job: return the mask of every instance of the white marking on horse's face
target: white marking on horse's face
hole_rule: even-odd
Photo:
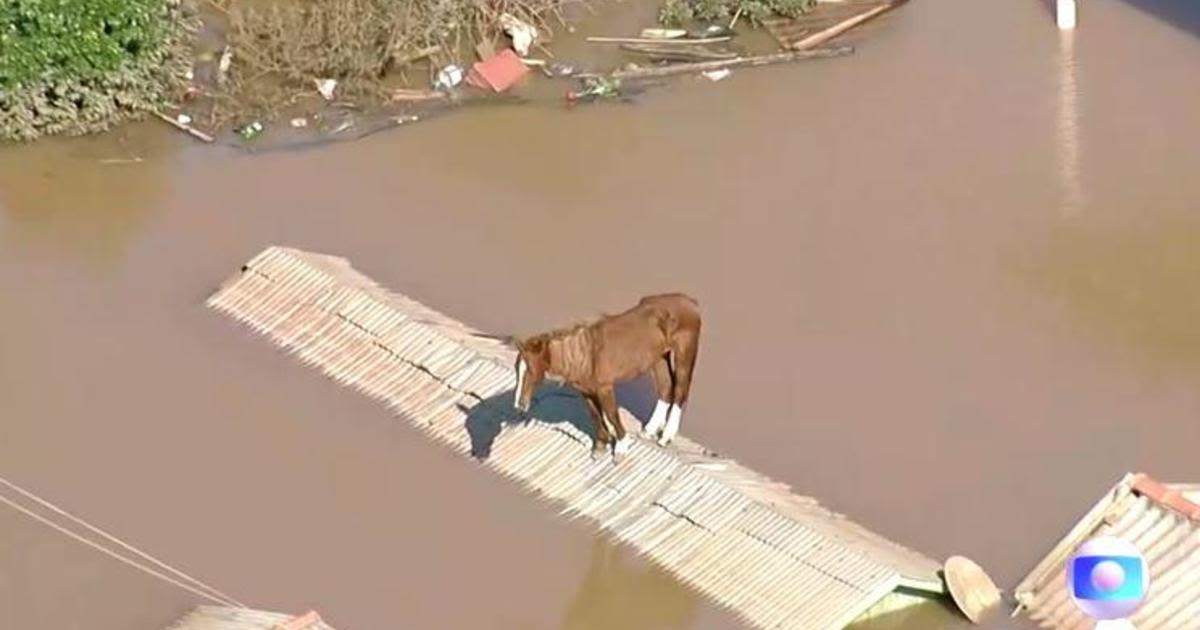
[[[516,387],[514,391],[514,406],[522,412],[528,412],[529,402],[523,399],[523,395],[525,380],[527,369],[526,363],[523,358],[519,358],[516,365]]]
[[[661,437],[658,443],[662,446],[669,444],[675,437],[679,431],[681,420],[682,410],[679,406],[675,406],[670,411],[669,416]]]
[[[645,425],[643,431],[648,436],[656,436],[661,431],[667,420],[669,410],[671,405],[665,401],[658,400],[653,411],[651,416]]]

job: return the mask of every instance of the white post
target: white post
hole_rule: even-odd
[[[1077,20],[1076,12],[1077,8],[1076,4],[1076,0],[1057,0],[1056,7],[1056,15],[1058,27],[1063,30],[1071,30],[1075,28]]]

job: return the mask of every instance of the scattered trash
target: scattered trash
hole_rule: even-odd
[[[676,39],[686,37],[688,33],[685,29],[681,29],[644,28],[640,34],[641,38],[648,39]]]
[[[503,92],[511,87],[529,71],[519,56],[511,50],[505,50],[490,58],[474,64],[467,80],[473,86],[498,92]]]
[[[299,117],[291,119],[290,123],[293,128],[303,128],[308,126],[308,118]]]
[[[721,25],[710,25],[701,29],[693,30],[688,33],[688,37],[697,39],[704,38],[715,38],[724,37],[731,38],[736,34],[730,27]]]
[[[235,130],[236,133],[245,141],[251,141],[258,137],[264,130],[262,123],[258,121],[254,121]]]
[[[461,83],[464,77],[464,72],[462,68],[456,65],[452,64],[444,67],[439,71],[433,84],[436,89],[449,89],[455,87]]]
[[[192,117],[185,113],[177,114],[176,120],[179,124],[184,125],[189,125],[192,121]]]
[[[700,73],[706,78],[714,82],[720,81],[726,78],[732,74],[731,70],[727,68],[719,69]]]
[[[217,76],[216,80],[218,85],[224,84],[231,66],[233,53],[231,47],[226,45],[223,49],[217,65]]]
[[[416,115],[401,115],[392,118],[393,122],[399,125],[412,122],[417,122],[421,119]]]
[[[529,67],[545,67],[547,64],[546,60],[542,59],[537,59],[525,58],[521,60],[523,64]]]
[[[192,81],[195,77],[194,71],[192,68],[188,68],[185,72],[184,78],[188,81]]]
[[[210,135],[203,132],[193,127],[189,124],[185,124],[174,118],[154,110],[153,115],[174,127],[198,139],[207,143],[214,143],[214,138]]]
[[[333,100],[336,87],[338,82],[334,79],[318,79],[314,81],[319,92],[326,101]]]
[[[547,64],[543,69],[544,74],[550,77],[570,77],[577,73],[577,68],[570,64],[558,62]]]
[[[513,49],[522,57],[527,56],[533,43],[537,38],[538,34],[535,27],[507,13],[500,15],[499,21],[502,28],[512,39]]]
[[[617,98],[621,96],[621,81],[606,77],[588,77],[583,80],[583,89],[579,91],[567,91],[566,98],[569,105],[579,101],[588,101]]]

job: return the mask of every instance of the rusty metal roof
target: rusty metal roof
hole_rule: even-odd
[[[168,630],[335,630],[328,625],[313,611],[299,616],[251,609],[216,606],[200,606],[168,628]]]
[[[1131,542],[1145,555],[1150,574],[1150,590],[1147,598],[1131,620],[1139,630],[1193,630],[1200,627],[1200,484],[1163,484],[1144,474],[1128,474],[1098,502],[1017,587],[1018,612],[1023,612],[1042,627],[1061,630],[1081,628],[1089,624],[1071,600],[1065,584],[1064,565],[1071,553],[1086,540],[1098,536],[1115,536]]]
[[[795,495],[786,487],[682,437],[666,450],[639,438],[621,465],[590,459],[590,437],[570,422],[550,419],[550,406],[574,404],[583,413],[576,396],[564,396],[538,406],[538,418],[526,423],[511,423],[512,402],[514,350],[411,299],[380,288],[340,258],[273,246],[255,257],[209,299],[208,305],[245,323],[333,379],[383,402],[403,419],[436,440],[465,455],[476,454],[481,431],[492,439],[485,464],[535,493],[562,506],[565,513],[585,517],[757,627],[814,630],[841,628],[899,587],[937,594],[944,593],[939,563],[888,540],[823,507],[816,500]]]

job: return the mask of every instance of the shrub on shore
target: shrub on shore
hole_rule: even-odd
[[[188,24],[178,0],[0,0],[0,140],[28,140],[51,134],[80,134],[104,130],[116,123],[162,105],[182,87],[189,66],[186,39]]]
[[[660,22],[672,26],[685,24],[694,20],[728,22],[736,13],[756,24],[774,15],[795,18],[809,11],[816,5],[816,0],[666,0],[659,16]]]

